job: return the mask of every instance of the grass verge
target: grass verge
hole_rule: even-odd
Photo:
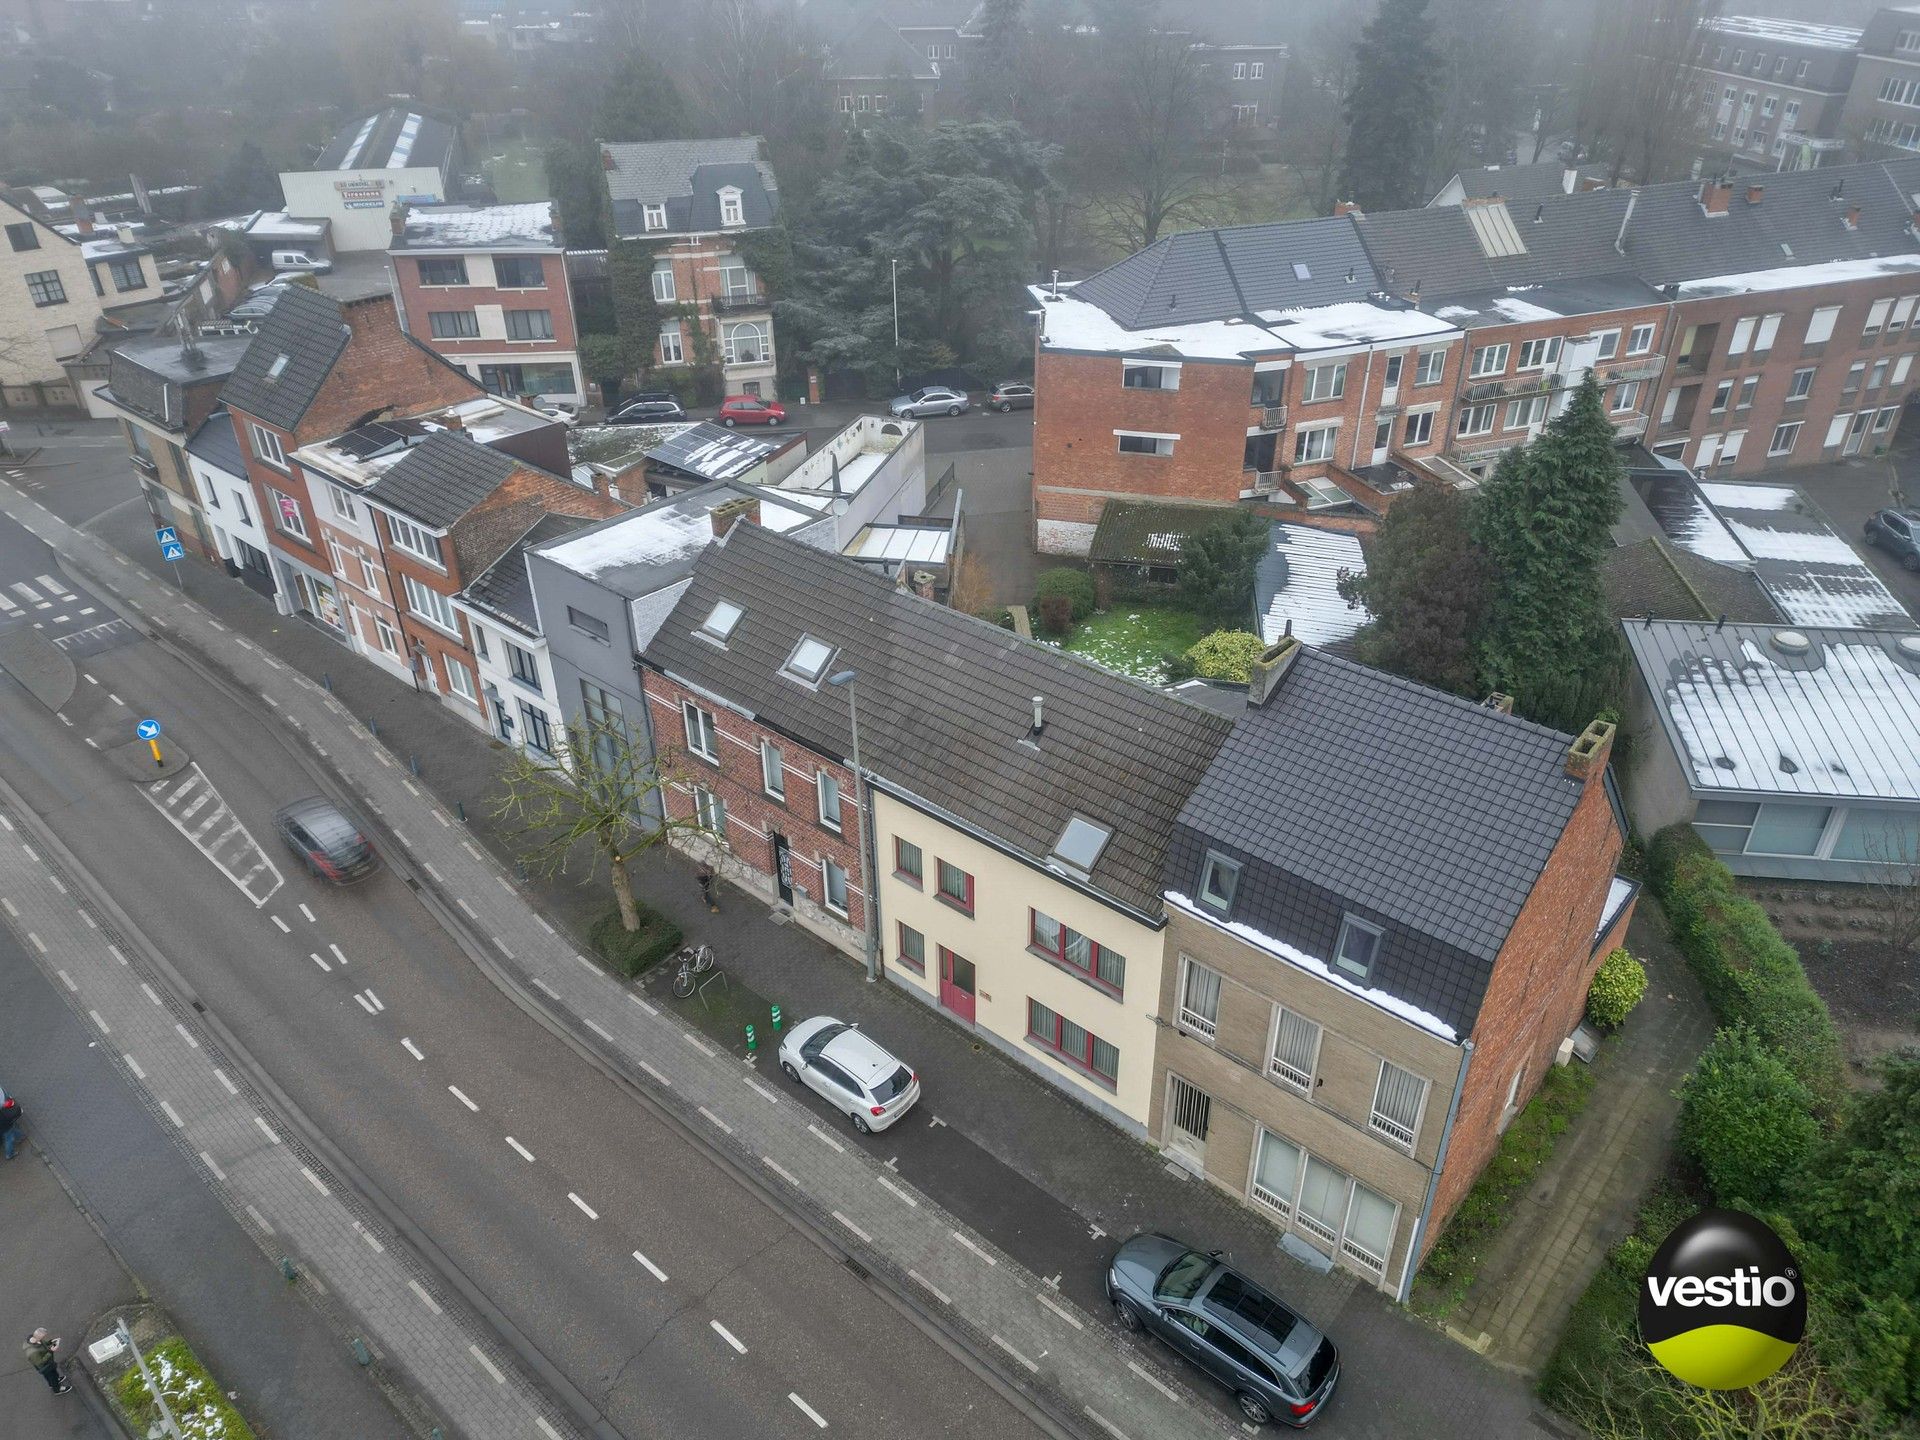
[[[174,1335],[145,1351],[146,1363],[186,1440],[254,1440],[254,1432],[205,1370],[184,1340]],[[127,1370],[115,1386],[120,1407],[133,1423],[137,1433],[145,1433],[159,1420],[160,1411],[138,1367]]]

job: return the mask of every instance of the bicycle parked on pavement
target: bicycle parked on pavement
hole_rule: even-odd
[[[693,994],[699,983],[697,977],[713,969],[715,961],[714,953],[711,946],[703,943],[696,946],[685,946],[677,953],[678,968],[671,985],[673,994],[679,998],[687,998]]]

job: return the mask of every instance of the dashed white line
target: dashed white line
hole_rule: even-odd
[[[1084,1328],[1082,1322],[1068,1311],[1042,1293],[1036,1293],[1035,1298],[1043,1305],[1075,1329],[1079,1330]]]
[[[462,847],[477,861],[481,861],[483,857],[476,847],[469,841],[462,840]]]
[[[123,1059],[129,1068],[137,1078],[144,1081],[146,1078],[146,1074],[135,1058],[130,1054],[123,1054]]]
[[[97,1010],[89,1010],[90,1017],[99,1028],[103,1034],[111,1033],[107,1024]]]
[[[473,907],[464,897],[458,897],[456,902],[463,911],[472,919],[478,919],[477,911]]]
[[[424,867],[430,876],[436,883],[445,884],[444,878],[430,862],[423,862]]]
[[[64,894],[68,893],[67,887],[64,884],[57,876],[50,876],[49,879],[59,893]]]
[[[402,1037],[400,1044],[417,1060],[425,1060],[425,1055],[409,1037]]]
[[[160,1100],[159,1106],[176,1128],[184,1128],[184,1123],[176,1110],[166,1100]]]
[[[214,1066],[214,1073],[228,1093],[235,1096],[239,1094],[238,1088],[222,1069]]]
[[[877,1183],[894,1194],[911,1208],[917,1208],[918,1202],[913,1196],[899,1186],[888,1180],[883,1176],[875,1176]]]
[[[604,1028],[590,1018],[584,1018],[583,1023],[602,1038],[610,1043],[614,1043],[614,1037]]]
[[[951,1305],[951,1298],[916,1271],[910,1269],[907,1276],[925,1289],[943,1304]]]
[[[370,987],[363,992],[370,1005],[372,1012],[377,1013],[383,1011],[387,1008],[374,991]]]
[[[530,983],[551,998],[556,1000],[560,998],[559,993],[549,984],[537,976],[531,978]]]
[[[417,798],[420,794],[419,790],[409,781],[403,780],[403,785],[406,790]]]
[[[748,1353],[746,1346],[716,1319],[710,1321],[711,1328],[725,1341],[740,1354]]]
[[[659,1012],[657,1008],[634,993],[628,991],[628,998],[650,1016],[657,1016]]]
[[[140,987],[152,1004],[158,1007],[162,1006],[162,1001],[150,984],[142,982]],[[65,978],[63,971],[61,978]]]
[[[590,1219],[597,1220],[599,1216],[586,1201],[576,1193],[568,1192],[568,1198],[576,1207]]]
[[[1116,1425],[1098,1412],[1094,1411],[1091,1407],[1083,1407],[1084,1414],[1117,1440],[1131,1440],[1128,1436]]]
[[[657,1265],[641,1252],[637,1250],[632,1252],[633,1258],[652,1274],[658,1281],[665,1283],[668,1279],[667,1274]]]
[[[86,924],[89,929],[99,929],[98,924],[88,911],[82,910],[78,912],[82,921]]]
[[[692,1032],[682,1031],[683,1038],[696,1049],[710,1058],[714,1057],[717,1053],[714,1049],[696,1036]]]
[[[18,918],[20,913],[13,903],[10,899],[0,899],[0,906],[4,906],[9,917],[14,918]]]
[[[842,1225],[864,1243],[872,1244],[872,1236],[856,1224],[842,1212],[836,1210],[831,1213]]]
[[[411,844],[404,835],[397,827],[393,829],[393,834],[402,847],[409,849],[413,848]]]
[[[511,895],[514,894],[513,886],[505,877],[496,875],[495,878],[498,884]]]
[[[1036,1363],[1027,1357],[997,1334],[990,1336],[992,1342],[1021,1364],[1032,1373],[1037,1373],[1038,1367]]]
[[[272,1144],[279,1145],[282,1141],[269,1125],[264,1118],[255,1115],[254,1122]]]
[[[200,1049],[199,1043],[182,1023],[176,1022],[175,1029],[191,1049]]]
[[[820,1429],[828,1428],[828,1422],[801,1397],[796,1393],[790,1392],[788,1397],[790,1401]]]
[[[987,1252],[960,1231],[954,1229],[951,1233],[953,1239],[990,1265],[997,1265],[997,1259]]]
[[[563,1440],[560,1435],[544,1417],[538,1415],[534,1417],[536,1427],[550,1440]]]
[[[637,1062],[648,1075],[662,1087],[671,1088],[671,1083],[665,1075],[646,1061],[642,1060]]]
[[[224,1182],[227,1177],[208,1152],[200,1151],[199,1156],[208,1169],[218,1181]]]
[[[4,828],[5,832],[12,833],[14,830],[14,826],[10,819],[4,816],[0,816],[0,828]]]
[[[574,957],[577,962],[592,973],[598,973],[598,968],[592,961],[582,954],[575,952]],[[551,932],[550,925],[547,929]]]
[[[90,684],[97,686],[101,683],[97,677],[88,672],[82,672],[83,678]]]
[[[123,953],[114,944],[108,944],[107,948],[109,952],[118,962],[124,966],[129,963]]]
[[[549,923],[541,916],[537,914],[533,916],[541,928],[551,935],[556,933],[553,926]]]
[[[306,920],[312,923],[316,921],[316,917],[306,903],[302,902],[298,907]]]
[[[48,948],[44,942],[35,933],[29,932],[28,938],[37,950],[43,954],[48,953]]]
[[[111,702],[118,706],[125,707],[125,702],[115,694],[109,692],[108,697]]]
[[[1129,1370],[1148,1383],[1170,1401],[1178,1403],[1179,1397],[1170,1387],[1136,1362],[1129,1360]]]
[[[378,1253],[384,1253],[384,1247],[371,1232],[363,1229],[361,1233],[368,1246]]]
[[[344,966],[348,963],[343,953],[337,944],[330,944],[329,949],[340,965]]]
[[[271,707],[276,709],[280,708],[279,702],[270,695],[263,693],[261,698]]]
[[[372,1004],[364,994],[356,992],[353,996],[354,1000],[370,1015],[378,1014]]]
[[[743,1075],[742,1078],[744,1083],[761,1095],[770,1103],[778,1103],[779,1097],[771,1088],[749,1075]]]
[[[729,1135],[733,1133],[732,1127],[708,1108],[704,1106],[698,1107],[699,1113],[720,1130]]]
[[[290,926],[277,915],[270,915],[269,917],[274,925],[283,933],[290,933]]]
[[[501,952],[504,956],[510,960],[515,958],[513,953],[498,936],[490,937],[493,943]]]
[[[763,1164],[780,1176],[796,1188],[800,1188],[800,1181],[781,1165],[769,1157],[761,1156]]]
[[[432,812],[435,818],[443,827],[450,828],[452,823],[443,812],[436,809]]]
[[[409,1287],[429,1310],[436,1315],[443,1313],[442,1308],[432,1297],[430,1293],[416,1280],[408,1280]]]
[[[470,1352],[496,1383],[505,1385],[505,1378],[502,1373],[480,1349],[477,1345],[469,1345]]]
[[[303,1175],[321,1196],[329,1196],[330,1192],[323,1182],[308,1167],[302,1166],[300,1171]]]
[[[535,1163],[535,1156],[520,1142],[512,1136],[505,1136],[505,1141],[513,1150],[529,1163]]]
[[[457,1086],[448,1085],[449,1092],[472,1112],[477,1112],[480,1107]]]
[[[64,969],[58,969],[56,973],[71,993],[78,993],[78,986]],[[155,1003],[158,1004],[157,997]]]
[[[809,1122],[807,1129],[815,1138],[835,1151],[844,1154],[845,1148],[843,1144]]]
[[[312,952],[310,957],[323,972],[331,973],[331,967],[323,957],[317,952]]]

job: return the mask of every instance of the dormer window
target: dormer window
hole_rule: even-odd
[[[1238,863],[1214,851],[1208,851],[1203,863],[1198,899],[1201,907],[1223,918],[1231,912],[1241,869]]]
[[[1379,953],[1383,932],[1380,928],[1350,914],[1344,916],[1335,949],[1335,963],[1342,970],[1360,979],[1368,978]]]
[[[744,224],[742,193],[738,188],[727,187],[720,190],[718,196],[720,204],[721,222],[722,226],[739,226]]]
[[[666,214],[664,204],[644,204],[643,209],[643,228],[648,231],[664,230],[666,226]]]
[[[835,652],[833,647],[809,635],[803,635],[782,668],[783,674],[809,685],[817,685],[824,674]]]
[[[743,608],[734,602],[720,600],[700,625],[698,632],[704,637],[722,645],[729,639],[743,615]]]
[[[1112,829],[1076,814],[1069,819],[1053,849],[1052,858],[1065,867],[1083,876],[1089,875],[1112,836]]]

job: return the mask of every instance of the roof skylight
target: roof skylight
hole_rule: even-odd
[[[266,372],[266,380],[277,380],[284,372],[288,366],[290,358],[286,353],[278,354]]]
[[[1069,819],[1054,847],[1053,857],[1072,869],[1084,875],[1089,875],[1112,836],[1112,829],[1078,815]]]
[[[784,674],[808,684],[817,684],[826,670],[835,652],[832,646],[809,635],[803,635],[782,669]]]
[[[1303,281],[1311,279],[1311,271],[1305,262],[1292,262],[1292,269],[1295,279]]]
[[[699,628],[699,633],[717,642],[723,643],[729,639],[743,615],[743,607],[733,602],[720,599]]]

